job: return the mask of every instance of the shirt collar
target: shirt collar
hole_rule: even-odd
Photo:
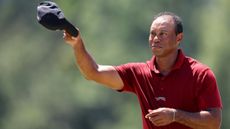
[[[172,70],[174,70],[179,69],[182,65],[184,61],[185,57],[185,56],[182,50],[180,49],[178,50],[178,54],[175,64],[173,66]],[[148,66],[150,67],[151,71],[154,71],[155,73],[159,73],[161,72],[157,69],[155,64],[156,58],[154,55],[151,59],[152,60],[147,61]]]

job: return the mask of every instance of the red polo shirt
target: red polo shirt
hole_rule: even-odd
[[[179,109],[190,112],[197,112],[205,109],[214,107],[218,107],[222,108],[222,104],[221,99],[217,85],[215,77],[212,71],[208,67],[189,57],[185,57],[182,51],[180,50],[175,64],[171,72],[166,76],[162,76],[155,66],[155,56],[150,60],[145,63],[132,63],[124,64],[119,66],[115,66],[115,68],[118,72],[124,83],[124,88],[120,91],[126,91],[134,93],[137,95],[141,108],[142,112],[143,128],[146,129],[190,129],[190,128],[181,124],[175,122],[169,125],[165,126],[157,127],[152,124],[149,120],[145,118],[145,115],[148,114],[148,109],[156,109],[160,107],[166,107]]]

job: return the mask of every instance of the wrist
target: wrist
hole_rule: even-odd
[[[172,122],[176,122],[176,114],[177,110],[175,109],[172,110],[173,113],[172,118]]]

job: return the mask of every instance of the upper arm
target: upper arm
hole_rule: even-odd
[[[209,69],[207,70],[206,70],[200,75],[200,79],[199,90],[197,90],[198,95],[199,107],[202,110],[207,109],[211,107],[218,107],[222,108],[222,103],[220,94],[216,80],[216,79],[213,72]]]
[[[110,88],[117,90],[121,90],[122,89],[124,85],[122,80],[120,76],[116,70],[113,66],[105,65],[98,65],[97,71],[95,72],[90,80],[94,80],[95,81],[98,83],[105,85]]]

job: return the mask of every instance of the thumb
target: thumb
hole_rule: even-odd
[[[148,109],[148,111],[149,113],[144,117],[147,118],[151,115],[150,113],[154,110]]]

